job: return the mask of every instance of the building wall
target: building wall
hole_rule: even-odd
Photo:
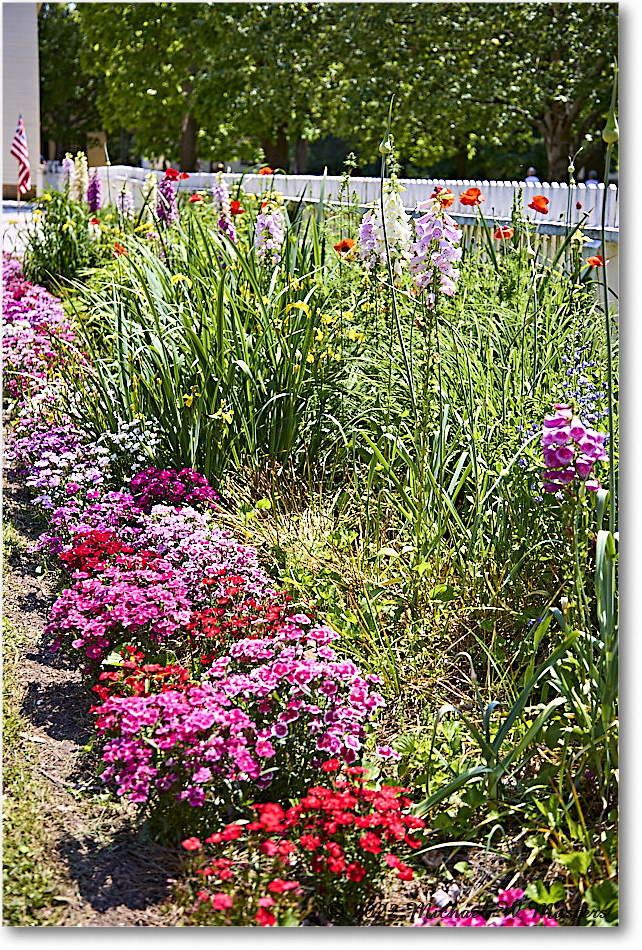
[[[2,3],[3,39],[3,114],[2,167],[3,197],[7,186],[16,186],[18,178],[18,162],[10,153],[11,144],[16,130],[19,114],[23,113],[31,170],[32,186],[36,186],[36,174],[39,168],[40,152],[40,128],[38,26],[37,20],[39,3]]]

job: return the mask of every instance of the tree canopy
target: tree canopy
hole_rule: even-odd
[[[180,160],[182,168],[193,169],[196,158],[255,159],[261,151],[272,166],[304,168],[307,143],[328,136],[342,137],[366,163],[375,159],[391,96],[395,95],[394,136],[400,159],[425,168],[446,156],[458,155],[461,175],[479,148],[527,147],[540,135],[546,144],[549,179],[560,180],[566,176],[569,156],[598,133],[606,120],[617,42],[617,5],[610,3],[436,3],[368,4],[314,3],[161,3],[79,4],[73,14],[82,35],[81,67],[96,78],[96,104],[107,132],[123,126],[134,131],[140,152]]]

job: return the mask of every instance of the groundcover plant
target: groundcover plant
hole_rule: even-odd
[[[257,197],[219,178],[211,192],[196,192],[171,168],[158,186],[150,181],[141,210],[123,193],[115,207],[103,204],[95,178],[41,199],[42,222],[23,262],[3,257],[5,398],[11,420],[5,450],[9,478],[26,487],[41,533],[34,547],[60,582],[44,637],[59,661],[77,663],[94,698],[96,773],[113,795],[134,802],[147,833],[184,856],[171,901],[187,924],[231,926],[392,923],[414,926],[567,926],[617,923],[617,604],[616,599],[617,333],[600,295],[603,259],[582,260],[582,224],[569,228],[553,260],[546,257],[537,228],[516,200],[510,223],[485,219],[479,188],[454,193],[440,187],[410,215],[399,179],[386,171],[386,151],[379,200],[362,215],[345,175],[342,205],[309,207],[283,199],[271,168]],[[84,231],[81,259],[55,271],[68,219]],[[60,299],[22,274],[43,274]],[[471,216],[465,229],[454,218],[463,207]]]

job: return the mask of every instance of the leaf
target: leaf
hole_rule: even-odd
[[[553,882],[548,892],[542,880],[538,880],[529,884],[525,890],[526,896],[537,903],[546,906],[564,900],[566,892],[564,886],[558,881]]]
[[[415,751],[416,743],[416,738],[413,734],[409,733],[407,734],[403,734],[399,736],[393,741],[392,746],[395,750],[403,756],[409,756]]]
[[[437,601],[444,603],[450,602],[458,597],[459,592],[449,584],[438,584],[429,592],[428,596],[430,600]]]
[[[563,853],[553,849],[553,858],[565,867],[572,873],[580,877],[585,877],[591,864],[594,854],[594,850],[586,851],[578,851],[567,853]]]

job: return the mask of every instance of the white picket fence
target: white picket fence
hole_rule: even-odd
[[[510,219],[515,196],[521,193],[526,214],[535,221],[554,225],[576,224],[588,213],[585,227],[592,229],[601,227],[604,185],[545,183],[536,185],[515,181],[497,181],[430,179],[400,179],[404,205],[409,212],[432,194],[436,185],[448,187],[457,197],[469,187],[479,187],[485,199],[482,208],[487,219],[500,222]],[[287,198],[318,202],[323,194],[325,202],[339,199],[343,179],[339,176],[278,175],[274,177],[246,173],[243,177],[243,188],[247,193],[262,194],[273,187]],[[136,207],[142,204],[141,188],[150,170],[120,164],[98,169],[104,194],[114,200],[117,193],[126,185],[131,191]],[[378,178],[352,177],[350,181],[350,196],[356,194],[361,206],[369,206],[379,198],[380,182]],[[217,177],[216,173],[190,173],[189,179],[179,182],[180,189],[191,192],[210,189]],[[618,231],[618,187],[610,184],[607,192],[606,225],[607,231]],[[545,216],[527,207],[535,195],[542,195],[549,199],[549,211]],[[61,188],[61,173],[47,173],[44,178],[49,187]],[[231,187],[242,177],[239,173],[223,174],[223,178]],[[471,213],[473,209],[461,206],[456,199],[452,212]],[[164,173],[159,170],[156,174],[160,181]]]
[[[481,241],[480,221],[473,208],[461,205],[458,200],[461,193],[471,187],[479,187],[485,199],[481,207],[491,228],[510,221],[512,208],[516,199],[521,199],[523,212],[536,224],[539,233],[538,252],[543,259],[554,259],[567,233],[567,228],[584,220],[583,229],[586,240],[582,248],[584,258],[601,253],[601,228],[604,185],[545,183],[536,185],[515,181],[456,180],[447,179],[400,179],[404,206],[410,212],[431,195],[437,185],[449,188],[457,198],[449,212],[463,228],[465,241]],[[315,202],[339,202],[343,180],[341,176],[271,175],[224,173],[223,178],[231,189],[242,179],[244,192],[261,195],[273,188],[288,199]],[[98,169],[104,199],[114,202],[118,193],[126,186],[132,195],[136,208],[143,204],[142,188],[149,169],[112,164]],[[607,276],[616,310],[619,285],[618,260],[619,236],[618,187],[610,184],[607,191],[605,225]],[[350,198],[356,194],[359,205],[364,208],[374,203],[380,195],[380,178],[351,177],[349,186]],[[190,193],[209,190],[218,177],[216,173],[190,173],[189,178],[178,182],[179,189]],[[528,207],[535,194],[549,198],[548,214],[544,215]],[[47,173],[44,181],[50,188],[61,189],[61,173]],[[164,177],[164,172],[156,171],[159,180]]]

